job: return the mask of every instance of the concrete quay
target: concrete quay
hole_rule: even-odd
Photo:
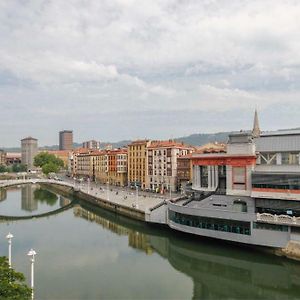
[[[70,181],[62,181],[46,179],[27,179],[25,180],[6,180],[0,181],[0,187],[6,187],[25,184],[40,184],[45,185],[49,188],[62,193],[65,195],[74,195],[80,199],[109,210],[136,219],[143,221],[151,222],[151,218],[150,215],[153,209],[160,206],[164,206],[167,200],[171,200],[165,195],[160,195],[147,192],[142,192],[126,188],[108,186],[100,186],[99,184],[89,183],[78,183]],[[177,194],[176,197],[172,197],[172,201],[176,201],[176,198],[180,198]]]

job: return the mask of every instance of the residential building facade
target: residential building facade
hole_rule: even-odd
[[[83,148],[97,150],[101,149],[100,148],[100,142],[95,140],[89,140],[91,141],[87,141],[83,142]]]
[[[147,149],[147,162],[148,162],[146,187],[156,192],[160,191],[162,192],[166,190],[177,191],[179,187],[178,188],[177,171],[177,160],[179,156],[183,156],[188,154],[192,152],[194,148],[181,143],[170,140],[167,141],[152,141]]]
[[[101,151],[96,155],[94,157],[95,169],[95,173],[96,181],[104,184],[108,183],[112,185],[121,186],[126,186],[128,181],[127,178],[127,149],[116,149],[112,150],[105,150]]]
[[[7,154],[6,153],[4,150],[0,149],[0,165],[6,165],[7,164],[6,157]]]
[[[148,158],[147,147],[151,144],[150,140],[136,140],[128,145],[128,186],[138,186],[142,188],[142,189],[146,188],[147,184],[147,180]]]
[[[21,153],[17,153],[9,152],[6,154],[6,165],[20,164],[21,164]]]

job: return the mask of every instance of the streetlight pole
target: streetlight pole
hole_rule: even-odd
[[[107,181],[107,200],[109,200],[109,181]]]
[[[6,237],[8,241],[8,256],[9,264],[9,268],[11,268],[12,262],[12,256],[11,252],[12,242],[13,235],[10,233],[8,233],[8,235]]]
[[[136,183],[136,208],[138,208],[138,186]]]
[[[169,182],[169,187],[170,199],[172,199],[172,195],[171,186],[171,178]]]
[[[27,255],[30,257],[31,263],[31,281],[32,297],[30,298],[34,299],[34,269],[35,255],[37,254],[32,248],[28,253]]]
[[[87,192],[89,195],[90,191],[90,178],[88,178],[87,181]]]

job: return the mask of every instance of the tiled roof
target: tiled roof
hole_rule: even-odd
[[[177,142],[173,140],[165,140],[161,141],[152,141],[148,148],[150,149],[153,148],[176,148],[193,149],[194,147],[187,145],[183,143]]]

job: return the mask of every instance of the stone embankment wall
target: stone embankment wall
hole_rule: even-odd
[[[106,209],[117,213],[137,220],[144,221],[145,221],[145,213],[144,211],[119,204],[116,204],[107,200],[96,197],[80,191],[74,191],[74,189],[70,187],[66,187],[61,185],[50,184],[52,185],[47,184],[43,184],[43,185],[51,190],[58,192],[64,196],[72,196],[77,197],[77,198],[88,202]]]
[[[287,247],[280,249],[276,250],[275,253],[276,254],[282,256],[284,256],[288,258],[300,261],[300,242],[294,241],[290,241],[287,246]]]

